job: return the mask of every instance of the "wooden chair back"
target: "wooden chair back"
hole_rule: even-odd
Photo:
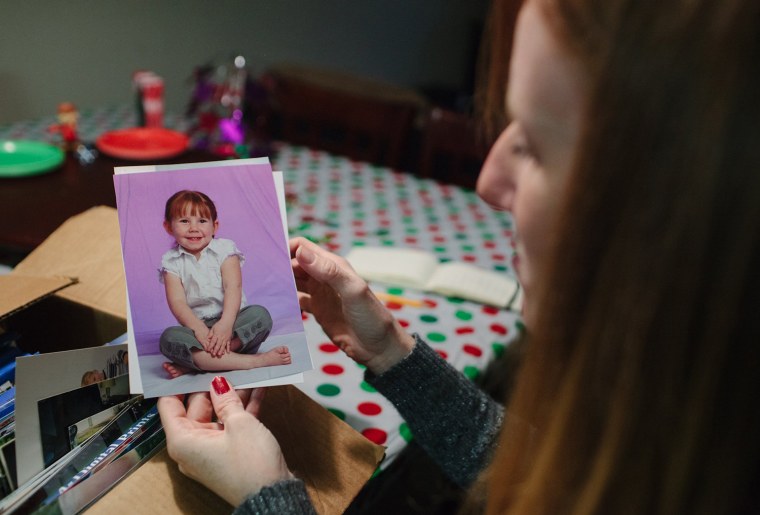
[[[481,137],[474,119],[464,114],[440,108],[434,108],[429,113],[422,128],[422,139],[418,169],[419,175],[445,182],[467,187],[474,188],[480,170],[488,151],[487,143]]]
[[[289,142],[308,146],[347,156],[354,159],[397,168],[403,165],[413,124],[424,103],[423,98],[412,91],[341,73],[299,68],[271,69],[267,74],[271,90],[273,103],[273,131],[275,136]]]

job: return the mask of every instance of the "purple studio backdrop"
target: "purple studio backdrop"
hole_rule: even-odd
[[[245,263],[242,268],[243,289],[249,304],[261,304],[269,310],[274,322],[272,334],[287,334],[304,331],[302,323],[271,168],[265,163],[152,172],[120,174],[114,177],[127,285],[134,334],[139,354],[158,354],[158,340],[164,328],[177,324],[167,305],[164,286],[158,279],[162,255],[177,243],[163,228],[165,202],[173,193],[184,189],[200,191],[209,196],[217,208],[219,225],[215,237],[233,240],[245,256]]]

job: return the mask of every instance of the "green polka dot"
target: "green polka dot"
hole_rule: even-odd
[[[363,370],[366,369],[366,366],[358,363],[356,363],[356,365],[358,368]]]
[[[406,422],[404,422],[400,424],[399,428],[399,432],[402,437],[406,442],[410,442],[413,438],[413,436],[411,431]]]
[[[439,260],[440,263],[445,263],[453,260],[449,257],[443,257],[439,258]]]
[[[333,408],[327,408],[329,412],[330,412],[340,419],[345,421],[346,417],[346,415],[343,411]]]
[[[447,301],[454,304],[460,304],[464,303],[464,299],[457,297],[447,297]]]
[[[524,324],[521,320],[517,320],[515,323],[516,327],[522,334],[523,331],[524,333],[526,328]]]
[[[388,288],[387,289],[387,293],[394,295],[403,295],[405,289],[401,288],[395,287],[390,287]]]
[[[420,320],[423,322],[428,323],[434,323],[438,321],[438,319],[436,316],[429,314],[425,314],[420,316]]]
[[[410,216],[406,216],[402,217],[402,222],[405,224],[411,224],[414,222],[414,218]]]
[[[463,240],[468,238],[468,235],[465,233],[457,233],[455,236],[455,238],[459,240]]]
[[[381,228],[376,231],[376,233],[379,237],[380,236],[388,235],[390,233],[389,229],[385,228]]]
[[[487,225],[488,224],[484,221],[480,220],[475,222],[476,226],[481,229],[486,227]]]
[[[397,243],[393,240],[384,240],[380,243],[385,246],[395,246],[396,244]]]
[[[471,365],[467,365],[469,366],[465,366],[463,370],[463,374],[471,380],[475,380],[480,374],[479,370],[475,367]]]
[[[354,218],[359,219],[364,219],[366,215],[363,211],[355,211],[353,214]]]
[[[328,383],[324,383],[326,384],[319,385],[316,390],[320,394],[324,396],[331,397],[337,396],[341,392],[340,388],[336,385]]]
[[[427,333],[427,339],[431,341],[432,342],[441,343],[439,342],[444,342],[446,340],[446,336],[444,334],[436,332],[429,332],[431,333]]]
[[[417,234],[418,233],[418,229],[417,228],[412,226],[413,227],[409,227],[405,228],[405,233],[411,235]]]
[[[475,249],[476,248],[472,245],[468,244],[465,244],[461,246],[462,251],[467,252],[473,252]]]
[[[485,240],[492,240],[494,239],[494,235],[491,233],[482,233],[482,238]]]
[[[371,385],[365,381],[362,381],[360,385],[361,389],[367,392],[374,393],[376,392],[376,389]]]
[[[472,319],[473,317],[472,313],[467,311],[462,310],[458,310],[455,314],[457,318],[464,321],[468,321]]]
[[[493,342],[491,345],[494,354],[497,358],[501,356],[503,353],[505,349],[505,345],[499,342]]]
[[[365,246],[366,244],[366,242],[361,240],[355,240],[353,241],[352,242],[352,246]]]
[[[495,271],[504,272],[508,270],[508,267],[504,265],[498,264],[497,265],[493,265],[493,268]]]
[[[373,473],[371,477],[372,478],[373,478],[381,474],[382,470],[380,466],[378,466]]]
[[[446,252],[448,247],[436,246],[433,250],[438,253]]]

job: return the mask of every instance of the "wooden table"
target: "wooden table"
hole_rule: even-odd
[[[17,255],[21,257],[33,249],[68,218],[98,204],[116,207],[113,180],[113,170],[115,166],[135,165],[140,163],[110,157],[100,154],[93,164],[81,165],[74,155],[68,154],[61,167],[49,173],[30,177],[3,179],[0,183],[0,219],[6,221],[0,233],[0,252],[9,256]],[[210,154],[198,151],[188,151],[180,156],[160,163],[186,163],[219,159]]]

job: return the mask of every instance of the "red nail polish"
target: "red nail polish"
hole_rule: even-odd
[[[221,376],[216,376],[212,381],[212,386],[217,395],[222,395],[226,393],[230,390],[230,386],[228,382],[225,377]]]

